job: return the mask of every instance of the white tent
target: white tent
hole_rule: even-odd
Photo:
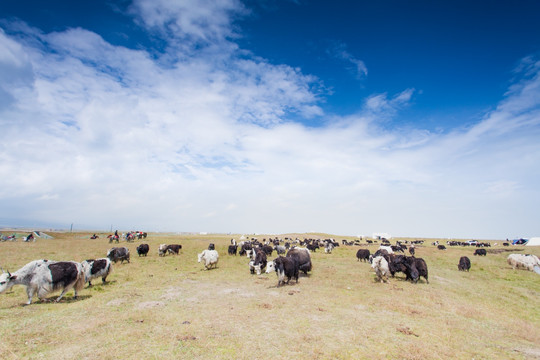
[[[376,240],[380,240],[384,238],[388,240],[392,239],[392,236],[390,234],[386,233],[373,233],[372,235],[372,239]]]
[[[540,246],[540,237],[533,237],[532,239],[531,237],[525,245],[528,246]]]
[[[43,232],[38,231],[34,231],[33,233],[35,237],[36,236],[42,238],[49,239],[53,239],[53,237]]]

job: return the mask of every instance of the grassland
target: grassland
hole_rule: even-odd
[[[508,252],[492,253],[485,257],[474,257],[472,248],[451,248],[442,252],[429,245],[417,248],[417,256],[425,258],[430,270],[430,283],[410,284],[400,273],[387,284],[376,283],[369,263],[356,262],[355,253],[359,247],[339,247],[330,255],[319,252],[312,254],[314,267],[311,275],[301,277],[299,283],[277,288],[276,274],[250,275],[246,258],[226,255],[231,234],[199,236],[150,234],[146,241],[150,246],[149,257],[137,257],[135,249],[140,242],[125,244],[132,253],[131,264],[116,264],[107,284],[96,278],[93,287],[85,288],[75,301],[70,291],[60,303],[38,302],[25,307],[26,293],[21,285],[0,296],[0,359],[253,359],[523,359],[540,358],[540,276],[532,272],[511,269],[506,263]],[[13,242],[0,243],[0,265],[13,271],[34,259],[69,260],[81,261],[89,258],[104,257],[111,246],[105,237],[90,241],[88,233],[52,233],[54,239],[39,239],[33,243]],[[218,269],[207,271],[198,263],[196,254],[207,247],[210,242],[215,243],[220,256]],[[157,248],[160,243],[179,243],[184,246],[179,256],[158,257]],[[457,272],[458,258],[466,254],[472,261],[471,273]],[[520,250],[540,256],[540,248],[515,248]],[[351,237],[332,236],[340,241]]]

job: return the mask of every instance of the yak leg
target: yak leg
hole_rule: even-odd
[[[64,287],[63,291],[62,292],[59,297],[54,301],[59,302],[62,297],[64,296],[67,291],[69,291],[70,287]],[[75,290],[75,296],[74,294],[75,299],[77,297],[77,293],[75,289],[74,292]]]
[[[31,286],[27,286],[27,292],[28,300],[26,304],[26,305],[30,305],[32,301],[32,299],[36,289],[35,288]]]

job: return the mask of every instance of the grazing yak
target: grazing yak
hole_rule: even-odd
[[[316,252],[317,249],[319,249],[319,245],[316,243],[314,244],[308,244],[307,243],[306,248],[311,251]]]
[[[182,250],[182,245],[176,244],[168,244],[170,245],[164,244],[160,244],[160,245],[158,249],[158,255],[161,256],[165,256],[167,253],[174,254],[178,255],[180,250],[181,248]]]
[[[406,274],[407,276],[407,267],[402,262],[407,260],[405,255],[396,255],[392,254],[386,255],[381,255],[387,260],[391,276],[394,277],[397,272],[402,272]]]
[[[274,248],[274,249],[277,253],[279,255],[285,254],[287,250],[285,246],[280,245],[276,245]]]
[[[85,276],[85,282],[89,282],[89,286],[92,286],[91,281],[96,278],[101,277],[104,284],[107,277],[110,273],[112,271],[112,267],[110,259],[106,258],[101,258],[99,259],[92,259],[86,260],[81,263]]]
[[[540,266],[540,261],[538,257],[534,255],[516,254],[510,254],[507,258],[508,264],[512,266],[513,269],[520,268],[526,269],[530,271],[534,271],[534,266]]]
[[[136,249],[139,256],[144,256],[146,257],[149,251],[149,245],[147,244],[140,244]]]
[[[178,244],[169,244],[171,245],[167,245],[167,253],[171,254],[175,254],[178,255],[180,250],[182,249],[182,245]]]
[[[437,245],[438,250],[446,250],[446,246],[444,245]]]
[[[288,257],[279,256],[279,257],[268,263],[266,269],[266,273],[270,273],[271,271],[275,271],[278,277],[278,281],[277,288],[285,283],[284,279],[287,277],[287,284],[289,284],[290,280],[293,276],[298,284],[300,265],[296,256]]]
[[[470,259],[466,256],[463,256],[459,259],[458,270],[461,271],[467,271],[467,273],[470,269],[471,265]]]
[[[259,275],[261,274],[261,269],[265,268],[267,265],[267,255],[264,251],[260,250],[257,250],[256,253],[255,258],[253,261],[253,267],[255,272]]]
[[[198,254],[198,262],[204,261],[204,265],[206,270],[209,270],[212,266],[217,269],[217,265],[219,258],[218,252],[215,250],[204,250],[202,253]]]
[[[372,268],[374,269],[377,276],[378,281],[383,282],[387,282],[388,275],[390,272],[387,260],[382,256],[377,256],[372,259]]]
[[[486,256],[487,253],[485,249],[476,249],[474,253],[475,257],[476,255],[483,256],[481,255]]]
[[[365,262],[369,261],[370,254],[370,250],[368,249],[359,249],[356,254],[357,260],[358,261],[362,260]]]
[[[406,280],[410,280],[414,283],[417,283],[420,276],[419,273],[418,269],[417,269],[414,261],[411,262],[407,261],[403,261],[402,264],[403,264],[405,268]]]
[[[85,277],[81,263],[70,261],[60,262],[45,260],[36,260],[27,264],[23,267],[12,274],[8,272],[0,273],[0,293],[5,291],[16,285],[22,285],[26,286],[27,294],[28,298],[27,305],[31,304],[34,294],[37,293],[39,299],[44,301],[46,294],[63,288],[61,295],[56,299],[57,303],[72,287],[74,290],[74,300],[78,295],[78,291],[83,289],[85,282]]]
[[[239,255],[243,256],[247,254],[245,253],[250,250],[252,250],[252,246],[251,243],[246,242],[246,243],[241,244],[240,250],[239,251]]]
[[[312,265],[310,253],[309,249],[296,247],[291,249],[287,252],[286,257],[293,257],[297,259],[299,266],[299,270],[303,272],[307,276],[307,272],[312,270]]]
[[[165,256],[165,255],[167,251],[167,244],[160,244],[158,248],[158,254],[160,257]]]
[[[268,245],[264,245],[259,248],[263,251],[264,251],[267,256],[272,256],[273,250],[274,250],[272,246]]]
[[[419,277],[424,277],[425,279],[427,284],[429,284],[428,275],[428,268],[426,263],[424,259],[422,258],[417,258],[412,256],[410,257],[406,257],[406,261],[407,260],[409,264],[414,264],[414,265],[418,271],[419,275]]]
[[[331,254],[334,248],[334,247],[333,243],[329,242],[327,242],[325,246],[325,253],[327,254]]]
[[[124,247],[114,247],[109,250],[107,254],[107,258],[108,258],[115,263],[120,260],[122,264],[124,260],[125,261],[130,262],[130,253],[128,248]]]
[[[236,257],[237,253],[238,245],[234,244],[235,245],[229,245],[228,250],[228,254],[231,255],[235,255]]]
[[[404,272],[406,276],[406,280],[411,280],[416,284],[420,277],[424,277],[427,283],[429,284],[428,275],[428,268],[426,263],[424,259],[420,258],[416,258],[412,256],[408,257],[403,255],[395,256],[390,255],[389,262],[388,260],[390,272],[394,277],[395,272]]]

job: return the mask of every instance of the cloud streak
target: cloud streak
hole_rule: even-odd
[[[349,64],[349,71],[354,74],[357,79],[361,79],[365,78],[368,74],[368,70],[364,62],[360,60],[355,57],[347,50],[347,46],[343,43],[339,43],[328,50],[328,54],[336,58],[344,61]]]
[[[272,64],[235,46],[232,17],[247,13],[235,0],[211,3],[203,9],[193,10],[187,2],[179,2],[167,13],[167,3],[138,1],[131,8],[141,25],[165,38],[169,45],[162,53],[151,49],[130,49],[109,44],[97,34],[81,28],[46,34],[18,23],[10,23],[8,34],[0,32],[0,72],[6,100],[0,109],[0,125],[5,139],[0,145],[0,187],[1,219],[16,219],[107,229],[112,222],[117,228],[132,229],[225,232],[255,232],[324,231],[339,234],[369,234],[375,230],[410,236],[508,237],[534,234],[538,226],[529,214],[540,198],[536,182],[540,160],[539,131],[540,68],[532,58],[525,59],[502,103],[472,126],[435,134],[423,129],[398,129],[388,125],[413,100],[414,88],[395,94],[373,94],[366,99],[357,113],[342,117],[324,113],[320,80],[293,67]],[[325,118],[325,126],[308,127],[295,119]],[[187,47],[183,39],[199,45]]]

